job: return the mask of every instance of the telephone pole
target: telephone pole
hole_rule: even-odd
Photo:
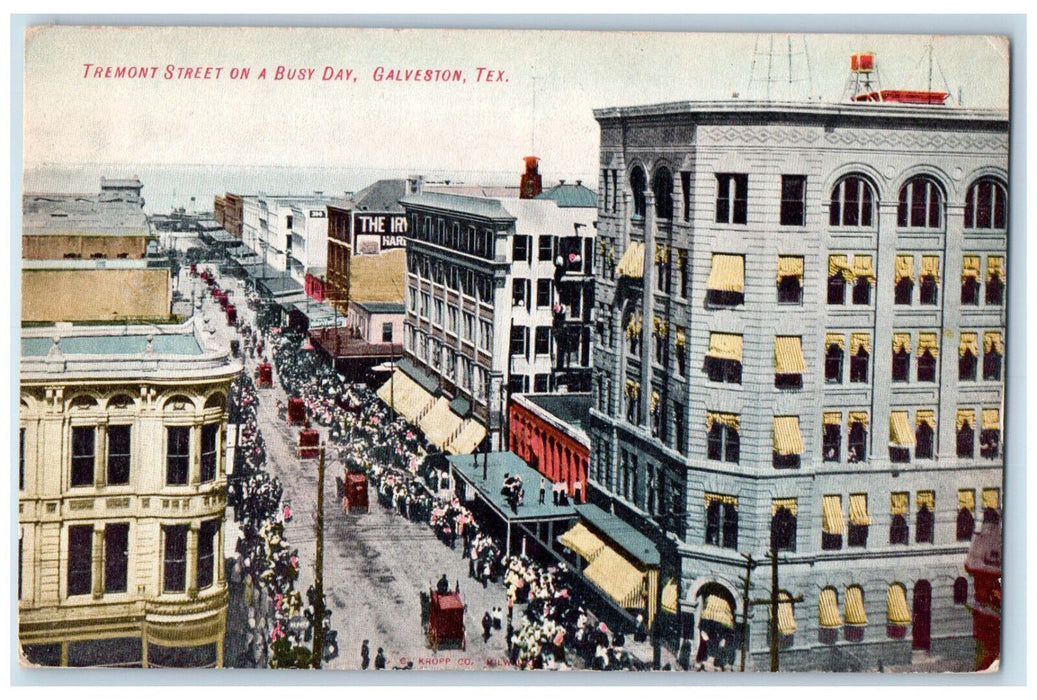
[[[776,548],[772,548],[768,554],[771,561],[771,589],[769,598],[752,600],[750,605],[768,605],[770,612],[769,626],[770,672],[779,672],[779,650],[780,640],[778,622],[778,610],[780,602],[802,602],[804,598],[800,595],[787,597],[785,601],[780,600],[778,569],[778,557]]]
[[[744,577],[738,577],[743,584],[743,605],[742,636],[740,670],[741,672],[745,672],[746,658],[748,651],[748,610],[751,604],[749,599],[749,595],[751,584],[751,573],[757,567],[760,562],[753,558],[751,554],[742,554],[741,556],[746,559],[746,571]]]
[[[323,582],[324,526],[324,492],[325,470],[325,454],[326,446],[323,442],[317,446],[318,454],[318,470],[316,516],[315,551],[314,598],[314,626],[312,664],[313,668],[321,669],[324,650],[324,622],[326,615]]]

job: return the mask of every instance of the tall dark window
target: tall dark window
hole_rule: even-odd
[[[953,600],[955,604],[962,605],[966,604],[968,599],[968,580],[964,577],[957,577],[954,583],[953,590]]]
[[[918,176],[908,181],[900,190],[898,205],[898,226],[916,228],[938,228],[942,226],[942,210],[943,206],[941,190],[935,181],[925,176]]]
[[[778,303],[783,304],[800,304],[802,301],[802,287],[799,277],[794,275],[785,275],[779,279],[777,285]]]
[[[828,277],[827,294],[827,303],[831,305],[841,305],[845,304],[846,279],[841,271],[838,271]]]
[[[552,291],[550,279],[539,279],[537,282],[537,296],[536,303],[537,307],[547,307],[551,306]]]
[[[986,282],[985,297],[985,303],[988,305],[999,305],[1003,303],[1004,289],[1004,283],[1001,271],[1001,265],[1000,258],[996,258],[992,255],[988,260],[988,274]]]
[[[737,174],[721,173],[716,175],[718,184],[716,207],[716,222],[728,224],[745,224],[747,220],[747,192],[748,174]]]
[[[1000,441],[1000,429],[986,428],[980,432],[980,453],[982,457],[992,459],[998,456]]]
[[[989,348],[985,348],[983,359],[983,380],[1001,380],[1002,355],[998,350],[997,344],[990,344]]]
[[[726,503],[719,499],[711,499],[706,510],[706,543],[732,549],[737,549],[738,521],[737,506],[733,503]]]
[[[526,344],[528,328],[521,326],[512,326],[510,333],[510,353],[512,356],[519,355],[526,356]]]
[[[967,347],[964,352],[960,352],[959,357],[959,381],[976,380],[977,360],[976,355]]]
[[[823,461],[828,462],[836,462],[840,461],[841,453],[841,427],[839,423],[828,423],[826,422],[823,427],[823,438],[822,453]]]
[[[656,216],[660,219],[672,220],[673,210],[673,201],[672,197],[673,183],[673,177],[671,171],[665,167],[660,167],[656,172],[653,178],[652,186],[655,199]]]
[[[104,588],[106,593],[125,592],[127,588],[127,576],[129,555],[128,544],[129,523],[113,523],[105,526],[104,535]]]
[[[917,543],[928,543],[932,544],[934,541],[934,516],[932,511],[928,504],[924,503],[919,507],[916,516],[915,539]]]
[[[68,596],[90,594],[92,587],[93,525],[77,525],[68,527],[67,594]]]
[[[684,423],[683,405],[678,402],[674,402],[673,406],[675,446],[678,452],[684,454],[686,447],[686,437]]]
[[[189,449],[190,435],[190,426],[168,426],[167,434],[166,485],[185,485],[188,481],[190,447]]]
[[[537,327],[535,331],[535,354],[550,354],[551,344],[550,336],[551,328],[546,326]]]
[[[866,446],[867,432],[865,425],[862,421],[856,420],[850,424],[848,442],[848,461],[853,463],[866,460],[867,450]]]
[[[732,549],[737,549],[738,543],[738,516],[737,505],[728,502],[723,504],[722,547]]]
[[[547,235],[541,235],[538,239],[538,261],[553,261],[554,237]]]
[[[683,215],[683,221],[690,221],[691,199],[691,171],[680,171],[682,193]]]
[[[934,430],[926,421],[922,421],[917,425],[915,437],[916,438],[915,453],[915,459],[932,459],[934,446]]]
[[[632,191],[634,208],[633,215],[636,218],[644,218],[646,211],[646,194],[647,180],[644,169],[640,166],[635,166],[631,172],[630,177],[630,184]]]
[[[188,525],[168,525],[163,527],[165,538],[163,558],[163,592],[182,592],[186,590],[186,546],[188,531]]]
[[[202,521],[199,531],[199,537],[197,557],[197,588],[202,589],[212,585],[214,578],[215,558],[219,520]]]
[[[93,426],[86,427],[78,426],[72,428],[72,459],[70,485],[74,487],[94,485],[95,436],[96,432]]]
[[[771,547],[776,551],[796,551],[796,539],[797,519],[790,509],[780,505],[772,517],[771,528]]]
[[[19,432],[19,490],[23,490],[25,486],[25,429],[20,427]]]
[[[971,540],[975,529],[975,518],[972,511],[966,507],[960,507],[958,511],[956,523],[956,539],[959,541],[967,541]]]
[[[843,349],[838,343],[830,343],[827,349],[825,359],[825,379],[827,383],[842,383],[843,369]]]
[[[830,207],[830,226],[872,226],[874,201],[874,192],[870,184],[861,177],[852,175],[846,177],[836,184],[832,192]]]
[[[850,367],[850,383],[866,383],[868,380],[868,370],[869,354],[863,345],[851,356]]]
[[[206,424],[202,426],[201,441],[201,453],[200,476],[201,483],[212,481],[216,478],[217,470],[217,436],[219,429],[219,424]]]
[[[806,176],[798,175],[781,175],[781,192],[780,225],[801,226],[805,224],[806,180]]]
[[[936,359],[930,350],[927,349],[919,354],[917,362],[917,380],[920,382],[934,382],[936,377]]]
[[[904,277],[896,281],[894,292],[894,303],[898,305],[910,305],[912,300],[912,295],[914,284],[910,277]]]
[[[1006,225],[1007,203],[1006,191],[1003,185],[999,182],[990,178],[984,178],[971,185],[966,195],[964,219],[964,229],[1004,229]]]
[[[525,235],[515,235],[513,238],[513,261],[518,262],[528,262],[530,257],[530,244],[529,237]]]
[[[709,430],[707,437],[708,458],[714,460],[738,463],[740,456],[740,438],[738,430],[731,426],[725,425],[720,420],[715,420]]]
[[[956,453],[959,458],[970,458],[974,456],[975,435],[973,426],[967,421],[962,421],[956,432]]]
[[[932,275],[922,275],[920,279],[920,305],[937,305],[938,301],[938,289],[937,278]]]
[[[130,450],[131,425],[110,425],[108,429],[108,448],[106,481],[108,485],[123,485],[129,483],[130,469]]]
[[[869,305],[871,302],[871,295],[872,285],[871,278],[862,274],[856,278],[853,286],[852,299],[852,303],[856,305]]]
[[[904,514],[893,514],[891,518],[890,531],[890,544],[901,544],[905,545],[909,543],[909,526],[906,518]]]
[[[979,304],[979,283],[977,278],[972,276],[965,276],[962,281],[961,296],[961,304],[974,306]]]

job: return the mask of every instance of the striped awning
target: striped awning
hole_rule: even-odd
[[[989,256],[987,259],[987,278],[998,278],[1003,282],[1005,278],[1004,269],[1004,259],[1000,256]]]
[[[590,563],[606,545],[599,537],[592,532],[582,523],[578,523],[557,538],[558,542]]]
[[[807,368],[802,351],[802,344],[800,336],[775,336],[775,374],[803,374]]]
[[[791,515],[795,516],[797,513],[797,498],[777,498],[772,500],[772,516],[776,514],[779,510],[783,508],[789,511]]]
[[[910,333],[894,333],[892,336],[892,351],[895,353],[902,351],[907,353],[911,353],[911,338]]]
[[[845,340],[845,335],[840,333],[827,333],[825,336],[825,350],[835,344],[840,350],[844,348]]]
[[[841,412],[823,412],[823,425],[835,425],[837,426],[841,424],[841,419],[842,415]]]
[[[888,624],[901,626],[911,624],[911,618],[906,599],[906,590],[902,585],[894,583],[889,585],[887,591],[887,622]]]
[[[974,427],[975,423],[975,411],[972,409],[958,409],[956,413],[956,430],[960,430],[964,424],[968,424],[970,427]]]
[[[822,528],[824,533],[832,535],[842,535],[845,529],[842,511],[841,500],[841,496],[837,495],[824,495],[822,503]]]
[[[917,352],[920,357],[927,350],[934,358],[938,356],[939,350],[938,337],[936,333],[918,333],[918,341]]]
[[[734,629],[734,619],[732,607],[730,603],[722,597],[714,595],[707,595],[704,608],[700,619],[707,620],[711,620],[731,629]]]
[[[921,262],[920,276],[924,277],[928,276],[934,278],[935,282],[939,280],[939,272],[940,260],[938,256],[934,256],[922,255]]]
[[[962,271],[963,280],[969,278],[978,279],[980,275],[981,260],[979,256],[965,255],[967,256],[963,256]]]
[[[431,443],[444,450],[461,425],[463,420],[449,409],[450,400],[445,397],[439,397],[432,406],[419,421],[418,426]]]
[[[867,494],[850,494],[849,522],[854,525],[862,526],[871,524],[871,520],[867,506]]]
[[[741,335],[714,332],[710,332],[710,336],[709,345],[706,356],[718,359],[742,362],[743,345],[743,339]]]
[[[990,352],[992,350],[999,354],[1003,354],[1002,335],[1000,331],[989,331],[984,333],[984,353]]]
[[[708,492],[704,492],[704,502],[707,509],[712,502],[717,502],[737,507],[738,503],[738,497],[733,495]]]
[[[981,425],[984,430],[996,430],[1000,429],[1000,413],[999,409],[993,408],[983,408],[981,416]]]
[[[829,256],[829,277],[841,274],[844,279],[852,282],[854,279],[854,272],[848,262],[848,256],[844,254],[834,254]]]
[[[678,588],[676,580],[671,577],[664,587],[661,593],[661,606],[662,610],[673,615],[677,613],[678,593]]]
[[[778,610],[778,631],[780,635],[785,636],[794,634],[797,629],[794,614],[793,602],[790,595],[786,592],[782,591],[779,595]],[[771,607],[768,605],[768,618],[771,614]]]
[[[645,603],[645,575],[622,556],[606,545],[583,571],[584,575],[593,582],[615,601],[625,608],[643,608]]]
[[[890,502],[890,509],[891,515],[906,515],[908,511],[909,494],[905,492],[896,492],[891,493]]]
[[[876,276],[874,272],[872,256],[856,254],[854,257],[854,274],[856,278],[864,278],[874,282]]]
[[[706,419],[706,427],[707,431],[712,429],[714,423],[719,423],[731,428],[737,432],[740,428],[740,416],[736,414],[709,412],[708,411]]]
[[[856,355],[860,349],[862,349],[869,354],[871,353],[870,340],[870,335],[867,333],[851,333],[850,340],[850,355]]]
[[[973,513],[975,509],[975,491],[971,489],[958,490],[958,509],[965,509]]]
[[[474,419],[467,419],[457,436],[446,448],[447,452],[454,454],[471,454],[483,440],[486,434],[486,427]]]
[[[918,409],[916,412],[916,424],[920,426],[920,425],[924,424],[935,431],[936,425],[935,411],[932,409]]]
[[[744,257],[739,255],[715,254],[712,257],[710,274],[707,280],[707,289],[714,291],[743,293],[744,289]]]
[[[796,256],[779,256],[777,262],[777,281],[779,282],[786,277],[794,277],[802,283],[804,267],[804,258]]]
[[[617,273],[622,277],[627,277],[637,279],[643,278],[644,264],[644,254],[645,248],[644,243],[638,242],[632,242],[622,256],[616,268]]]
[[[783,456],[803,453],[804,449],[799,427],[799,416],[775,416],[773,420],[773,451]]]
[[[820,592],[819,599],[819,626],[823,628],[836,628],[841,627],[842,623],[840,616],[836,590],[833,588],[825,588]]]
[[[414,422],[415,418],[433,402],[434,397],[406,374],[403,370],[397,368],[389,379],[378,389],[377,394],[381,400],[410,422]]]
[[[894,277],[896,283],[904,279],[914,280],[914,257],[911,255],[897,255],[895,259],[895,273]]]
[[[894,447],[915,447],[915,437],[914,432],[911,428],[909,423],[907,411],[892,411],[890,414],[890,424],[889,435],[890,445]]]
[[[845,620],[847,625],[867,625],[867,618],[864,606],[863,595],[862,589],[858,586],[850,586],[846,591],[844,599],[845,611]]]
[[[984,508],[996,509],[1000,508],[1000,490],[996,488],[983,488],[981,496],[981,501]]]
[[[959,355],[964,356],[968,351],[974,356],[978,357],[977,333],[973,332],[963,332],[960,334],[959,349]]]
[[[920,510],[924,506],[930,511],[935,511],[935,495],[933,491],[929,490],[925,490],[923,491],[918,491],[915,497],[916,505],[916,509]]]
[[[867,411],[850,411],[848,414],[848,421],[847,419],[848,426],[852,426],[853,423],[860,423],[865,426],[867,426],[869,422],[869,417]]]

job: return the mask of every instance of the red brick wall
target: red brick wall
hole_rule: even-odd
[[[552,482],[565,481],[570,499],[574,492],[573,486],[578,479],[583,485],[580,502],[586,501],[589,449],[564,431],[556,428],[515,402],[510,402],[508,409],[508,428],[511,450]]]

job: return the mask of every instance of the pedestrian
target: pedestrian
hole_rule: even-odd
[[[446,574],[444,573],[441,578],[437,583],[437,592],[440,594],[445,594],[449,592],[449,584],[448,579]]]
[[[493,608],[493,625],[496,630],[501,630],[503,622],[503,610],[498,606]]]
[[[493,620],[488,610],[484,615],[482,619],[482,625],[484,632],[483,634],[484,642],[488,641],[491,635],[491,631],[493,627]]]
[[[379,647],[376,655],[374,664],[376,670],[384,670],[386,667],[386,659],[383,648]]]
[[[364,670],[368,669],[370,662],[369,640],[364,639],[362,643],[360,654],[361,654],[361,669]]]
[[[544,504],[545,502],[546,482],[544,477],[542,476],[539,483],[539,495],[538,504]]]

